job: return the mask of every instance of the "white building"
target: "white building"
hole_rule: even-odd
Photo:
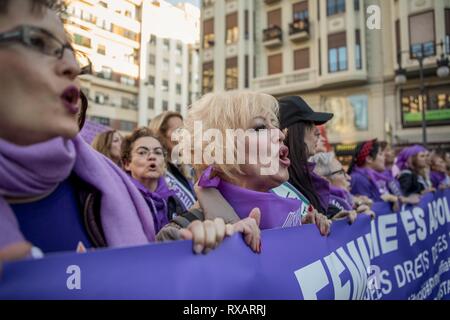
[[[175,111],[185,114],[191,99],[192,90],[198,90],[192,82],[198,81],[198,54],[195,47],[199,40],[199,26],[200,10],[194,6],[189,4],[174,6],[165,1],[144,1],[142,5],[141,50],[140,58],[141,62],[139,90],[139,125],[147,125],[152,118],[162,112],[169,110]]]
[[[166,110],[178,111],[184,114],[188,105],[198,94],[198,52],[197,47],[199,36],[199,9],[189,4],[172,5],[164,1],[118,0],[72,0],[68,6],[68,16],[65,22],[67,31],[72,35],[75,48],[88,56],[93,66],[93,74],[82,76],[82,87],[89,99],[88,115],[90,119],[128,133],[139,125],[147,125],[151,118]]]

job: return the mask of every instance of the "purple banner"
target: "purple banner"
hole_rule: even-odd
[[[367,216],[362,216],[351,226],[345,221],[334,222],[329,237],[321,237],[316,227],[311,225],[264,231],[262,235],[262,255],[254,254],[244,243],[240,234],[225,240],[220,247],[207,255],[195,256],[188,241],[149,245],[135,248],[101,250],[80,254],[73,253],[48,255],[44,259],[14,263],[5,265],[0,283],[0,299],[247,299],[450,299],[450,250],[448,246],[450,227],[450,213],[449,208],[450,190],[425,196],[419,206],[402,208],[400,213],[391,213],[388,206],[376,203],[377,218],[371,222]]]

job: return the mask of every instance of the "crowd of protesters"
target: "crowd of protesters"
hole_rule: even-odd
[[[195,253],[206,253],[214,249],[227,237],[237,232],[243,234],[243,240],[256,254],[262,251],[260,230],[314,224],[323,236],[329,235],[333,220],[347,219],[352,224],[360,213],[373,217],[372,204],[381,201],[391,203],[394,211],[402,204],[418,204],[423,194],[450,187],[450,155],[416,145],[403,148],[397,154],[389,144],[374,139],[357,144],[350,167],[346,170],[333,153],[325,151],[321,144],[319,127],[332,119],[333,114],[316,112],[300,97],[294,96],[278,99],[266,94],[244,91],[207,94],[191,106],[185,119],[179,113],[166,112],[153,119],[149,126],[137,129],[124,138],[118,131],[108,131],[97,136],[91,146],[84,141],[79,132],[84,123],[88,100],[81,94],[77,78],[80,68],[52,1],[27,0],[13,1],[0,0],[0,74],[2,99],[0,103],[0,261],[41,256],[51,252],[88,250],[92,248],[133,246],[162,241],[192,240]],[[245,159],[250,158],[249,145],[278,146],[272,160],[279,164],[278,171],[265,175],[260,172],[268,163],[208,163],[205,158],[199,163],[183,163],[172,157],[176,143],[172,137],[180,128],[194,136],[215,129],[224,134],[228,129],[260,132],[259,141],[245,140]],[[202,122],[202,133],[193,129],[198,122]]]

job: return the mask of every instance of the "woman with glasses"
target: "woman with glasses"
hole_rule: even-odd
[[[334,153],[328,152],[330,153],[319,153],[310,158],[311,162],[315,163],[315,173],[327,179],[330,183],[330,203],[343,211],[349,211],[356,210],[357,213],[365,212],[374,217],[374,213],[370,209],[370,203],[365,199],[361,199],[353,196],[349,193],[351,177],[346,172],[339,161],[335,157]]]
[[[78,119],[80,90],[76,78],[83,71],[68,40],[57,10],[60,6],[58,1],[28,0],[0,1],[0,126],[0,254],[8,251],[8,257],[18,257],[10,252],[10,248],[29,248],[28,255],[39,250],[31,250],[31,246],[38,247],[41,252],[74,251],[78,248],[101,247],[120,247],[146,244],[155,241],[155,226],[149,209],[145,200],[126,174],[102,155],[96,152],[78,135],[79,129]],[[224,239],[216,236],[228,230],[221,221],[207,224],[197,222],[180,231],[180,238],[193,239],[194,244],[207,248],[213,248]],[[214,235],[206,239],[205,234]]]
[[[173,218],[178,215],[184,212],[180,202],[173,191],[169,190],[164,177],[166,166],[166,160],[167,154],[157,136],[152,133],[150,129],[144,127],[136,129],[133,133],[125,138],[122,145],[122,157],[123,167],[127,173],[131,176],[133,182],[139,190],[146,200],[152,213],[155,226],[156,233]]]

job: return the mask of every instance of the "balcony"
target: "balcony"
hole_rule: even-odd
[[[289,24],[289,37],[291,41],[297,43],[306,40],[310,38],[309,20],[296,20]]]
[[[282,45],[282,39],[283,34],[282,29],[278,26],[271,26],[266,29],[263,30],[263,44],[268,48],[278,47]]]
[[[264,0],[265,4],[270,5],[276,3],[281,1],[279,0]]]

